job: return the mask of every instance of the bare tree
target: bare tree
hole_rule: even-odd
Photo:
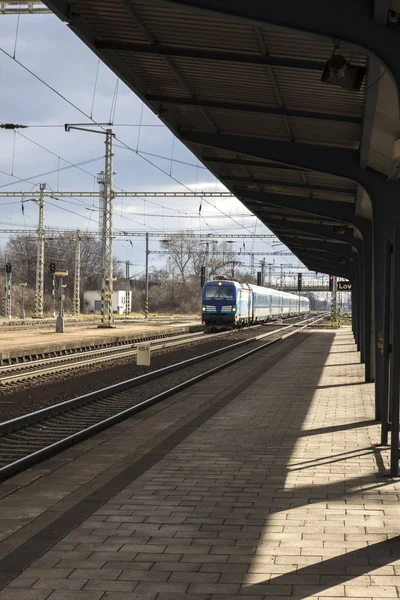
[[[31,299],[35,296],[29,292],[34,291],[36,282],[37,242],[36,236],[32,234],[18,234],[9,239],[4,250],[4,257],[2,262],[12,262],[12,275],[14,285],[23,282],[27,283],[26,295],[27,301],[26,305],[27,311],[33,310],[33,304]],[[75,247],[76,233],[70,232],[51,236],[45,238],[45,295],[44,302],[45,308],[50,306],[51,282],[50,263],[56,263],[56,270],[67,270],[69,275],[66,281],[67,285],[66,294],[67,298],[66,307],[67,311],[73,295],[73,282],[75,267]],[[102,250],[101,241],[93,237],[81,236],[81,288],[82,292],[88,289],[100,289],[102,273]],[[114,272],[116,277],[121,277],[121,269],[115,261]]]

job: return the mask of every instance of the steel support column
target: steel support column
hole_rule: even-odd
[[[379,399],[381,402],[380,411],[381,423],[381,444],[386,446],[388,442],[389,422],[389,379],[390,373],[389,366],[391,350],[390,345],[391,309],[392,287],[393,283],[392,276],[392,254],[393,248],[391,240],[386,240],[385,244],[384,267],[384,289],[383,312],[383,325],[382,336],[379,349],[377,349],[377,354],[380,354],[382,362],[381,383],[382,390],[380,390],[382,395]],[[378,384],[378,379],[376,379],[376,387]]]
[[[390,472],[391,476],[398,476],[399,472],[399,394],[400,372],[400,311],[396,310],[400,296],[400,237],[395,230],[393,237],[393,280],[391,300],[392,311],[391,318],[391,354],[390,377],[390,412],[391,434],[391,443]]]
[[[387,245],[392,236],[393,225],[378,223],[374,223],[374,271],[375,327],[376,331],[374,344],[375,346],[375,416],[376,420],[381,420],[382,414],[382,407],[384,395],[384,381],[383,377],[384,359],[383,339],[384,335],[384,307],[387,296],[390,294],[390,280],[386,271],[388,258],[387,255],[388,250]]]

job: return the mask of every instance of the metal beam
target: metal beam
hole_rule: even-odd
[[[315,255],[306,252],[302,253],[298,253],[300,260],[307,266],[309,270],[313,270],[319,272],[324,272],[330,274],[347,277],[352,270],[351,265],[343,263],[339,261],[332,260],[328,260],[317,257]]]
[[[168,239],[178,237],[187,237],[203,239],[251,239],[276,239],[275,234],[240,234],[208,233],[204,234],[188,232],[189,233],[175,232],[152,232],[125,230],[114,231],[112,236],[117,237],[146,237],[147,234],[150,237]],[[37,235],[37,229],[0,229],[0,233],[19,234],[28,234]],[[55,234],[76,233],[75,229],[44,228],[45,234]],[[81,237],[99,237],[99,231],[80,231]]]
[[[273,186],[290,187],[305,189],[325,191],[338,193],[355,195],[356,191],[356,187],[337,187],[326,185],[321,185],[309,183],[287,182],[280,180],[263,179],[247,177],[235,176],[228,174],[221,173],[220,177],[225,181],[234,182],[247,182],[251,184],[269,185]]]
[[[250,204],[255,213],[258,206],[265,204],[298,211],[303,212],[312,213],[320,216],[334,219],[359,225],[363,221],[354,214],[354,205],[349,203],[332,201],[316,198],[312,198],[265,192],[261,192],[244,189],[237,189],[235,195],[239,198],[243,198],[246,204]]]
[[[156,102],[162,104],[167,104],[198,107],[250,112],[262,114],[281,115],[279,116],[308,118],[349,123],[362,124],[362,117],[358,115],[338,114],[296,109],[289,109],[285,107],[271,107],[259,104],[250,104],[235,102],[230,102],[215,100],[208,100],[193,98],[188,98],[169,96],[154,94],[148,94],[146,97],[149,102]]]
[[[360,155],[358,151],[344,148],[314,144],[267,139],[259,137],[251,137],[227,134],[217,134],[181,129],[180,136],[183,142],[197,144],[207,147],[217,148],[263,159],[281,162],[285,164],[294,165],[301,169],[316,171],[327,173],[357,182],[367,190],[372,199],[376,198],[378,201],[373,209],[381,209],[384,215],[385,200],[397,203],[400,187],[400,182],[398,181],[388,183],[385,176],[371,169],[367,171],[359,166]]]
[[[285,67],[318,71],[322,73],[325,67],[325,62],[322,61],[284,57],[258,55],[253,53],[221,51],[189,47],[160,44],[155,45],[126,41],[118,39],[95,39],[95,45],[98,50],[108,50],[122,52],[130,52],[145,55],[151,55],[173,57],[180,57],[204,60],[242,63],[256,65],[269,65],[277,67]]]
[[[287,0],[283,2],[245,2],[237,0],[184,0],[168,0],[166,4],[179,5],[189,8],[205,11],[212,15],[229,17],[249,23],[256,23],[259,28],[264,23],[279,25],[283,27],[306,32],[336,40],[341,40],[365,49],[366,54],[372,55],[384,63],[396,82],[398,88],[400,88],[400,39],[397,32],[389,30],[373,19],[374,15],[369,2],[362,0],[352,1],[350,9],[348,0],[307,0],[303,3],[296,0]]]
[[[296,167],[278,163],[279,162],[264,162],[253,160],[249,160],[245,158],[235,158],[215,157],[206,155],[202,157],[202,161],[206,163],[207,162],[213,162],[217,164],[228,164],[233,165],[244,166],[279,169],[286,170],[295,171],[299,171],[300,169]]]
[[[267,220],[267,225],[276,228],[280,231],[280,229],[296,232],[307,235],[331,240],[337,244],[349,244],[359,251],[361,250],[362,241],[355,238],[352,231],[344,231],[343,234],[335,232],[331,227],[319,224],[315,225],[307,223],[299,222],[289,219],[275,220],[272,218]],[[276,234],[280,237],[280,233]]]
[[[296,252],[299,248],[306,251],[310,250],[312,254],[316,253],[331,254],[345,257],[351,260],[354,260],[354,254],[351,249],[346,246],[348,245],[336,244],[332,242],[305,239],[292,235],[288,235],[286,234],[279,237],[280,239]],[[286,242],[283,240],[289,240]]]
[[[219,198],[229,198],[234,196],[231,192],[192,192],[168,191],[164,192],[160,191],[133,192],[127,191],[114,192],[114,197],[120,198],[137,197],[159,197],[164,198],[168,197],[185,198],[196,197]],[[46,195],[53,198],[72,197],[79,198],[100,197],[100,192],[86,191],[49,191]],[[21,192],[6,192],[2,191],[0,194],[0,198],[5,197],[30,198],[40,198],[40,192],[29,192],[25,191]]]

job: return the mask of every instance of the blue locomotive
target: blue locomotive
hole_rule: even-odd
[[[202,294],[202,319],[207,329],[234,328],[288,317],[309,312],[309,300],[305,297],[259,286],[221,279],[207,282],[203,287]]]

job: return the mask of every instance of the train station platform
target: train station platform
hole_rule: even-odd
[[[117,323],[115,328],[108,329],[98,328],[96,323],[92,325],[85,323],[80,327],[75,324],[69,328],[66,322],[64,333],[56,333],[54,323],[45,328],[10,331],[0,331],[0,364],[13,360],[25,358],[29,359],[77,349],[90,349],[103,346],[108,344],[127,343],[157,335],[162,336],[174,333],[178,334],[199,331],[202,327],[200,319],[196,321],[174,322],[170,323],[156,320],[147,321],[143,319],[141,323]]]
[[[259,600],[359,598],[375,600],[400,597],[400,481],[387,477],[388,451],[379,447],[379,426],[373,419],[373,385],[364,383],[364,374],[349,328],[300,333],[259,353],[63,453],[0,485],[0,585],[0,600]]]

